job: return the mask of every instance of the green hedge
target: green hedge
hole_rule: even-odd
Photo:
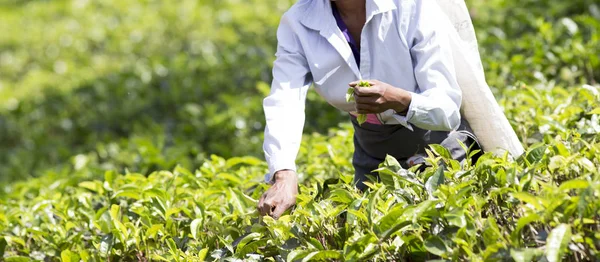
[[[57,173],[13,184],[4,200],[0,200],[0,253],[8,261],[34,260],[107,261],[149,260],[156,261],[199,261],[208,260],[243,261],[374,260],[402,260],[421,261],[431,259],[478,261],[529,261],[600,260],[600,207],[596,199],[600,191],[600,120],[600,87],[554,88],[549,91],[538,91],[526,85],[506,92],[516,103],[504,104],[510,117],[524,128],[516,130],[523,139],[539,142],[529,148],[524,157],[515,162],[485,154],[475,166],[471,162],[462,168],[442,147],[433,146],[428,160],[433,166],[421,173],[402,169],[392,157],[381,164],[381,183],[370,183],[370,192],[360,193],[351,184],[353,171],[350,163],[352,148],[352,129],[347,124],[324,135],[314,134],[305,136],[299,159],[300,194],[294,211],[276,221],[267,217],[260,218],[256,209],[257,200],[268,186],[260,182],[267,169],[263,161],[252,157],[224,158],[213,156],[194,172],[178,166],[171,171],[157,171],[147,176],[134,172],[120,175],[112,171],[102,173],[100,164],[88,154],[75,157],[72,171],[64,174]]]

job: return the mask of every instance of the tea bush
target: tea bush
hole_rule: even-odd
[[[173,171],[157,171],[147,176],[133,171],[120,175],[110,170],[98,177],[102,169],[92,156],[80,155],[74,158],[73,171],[67,174],[56,173],[12,185],[8,194],[0,203],[0,231],[4,237],[0,249],[8,262],[19,259],[92,261],[135,260],[195,261],[212,260],[350,260],[419,260],[435,259],[481,261],[507,260],[522,261],[540,260],[559,261],[563,259],[595,260],[600,258],[600,207],[596,199],[600,192],[600,146],[599,140],[600,87],[585,86],[566,92],[561,88],[543,92],[527,86],[520,86],[506,91],[517,103],[504,104],[509,115],[525,128],[517,130],[521,137],[535,143],[520,160],[514,161],[486,154],[476,162],[462,167],[441,147],[433,146],[428,161],[432,166],[421,173],[402,169],[392,157],[380,165],[381,182],[370,183],[370,191],[362,193],[352,187],[351,144],[352,129],[347,123],[325,135],[306,135],[299,156],[300,195],[295,210],[276,221],[268,217],[260,218],[256,209],[257,199],[268,186],[260,182],[267,169],[264,161],[251,157],[224,158],[213,156],[194,172],[177,166]]]

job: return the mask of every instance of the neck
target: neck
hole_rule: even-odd
[[[335,4],[340,13],[343,17],[365,17],[366,15],[366,0],[332,0],[333,4]]]

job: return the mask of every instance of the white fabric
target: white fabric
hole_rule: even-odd
[[[314,84],[316,91],[333,106],[343,111],[352,112],[355,108],[354,104],[346,102],[345,96],[348,83],[360,79],[376,79],[411,92],[412,100],[406,117],[397,115],[392,109],[377,115],[383,124],[401,124],[412,130],[412,125],[429,130],[452,130],[459,125],[462,94],[459,82],[468,84],[473,89],[488,87],[481,84],[483,73],[480,62],[465,65],[465,59],[452,59],[463,53],[473,54],[472,49],[452,50],[464,46],[446,16],[434,0],[366,0],[367,20],[361,35],[360,72],[350,49],[331,12],[330,0],[300,0],[283,15],[277,32],[278,46],[273,69],[273,80],[270,94],[262,101],[266,118],[265,138],[263,147],[271,176],[276,171],[284,169],[296,170],[295,161],[300,145],[305,116],[304,111],[306,94],[310,85]],[[464,77],[471,72],[476,72],[473,77]],[[485,107],[478,104],[475,110]],[[456,69],[456,62],[462,63]],[[457,80],[456,72],[460,74]],[[480,71],[481,77],[476,76]]]
[[[457,78],[463,94],[461,114],[469,123],[484,150],[498,154],[508,153],[515,158],[523,154],[524,149],[512,127],[494,97],[486,81],[479,53],[478,46],[474,30],[467,7],[464,0],[437,0],[438,4],[444,12],[456,30],[457,34],[451,34],[451,41]]]

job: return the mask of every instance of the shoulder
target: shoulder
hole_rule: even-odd
[[[281,19],[281,23],[286,23],[292,25],[299,24],[301,20],[306,14],[306,13],[314,0],[299,0],[294,4],[282,15]]]

